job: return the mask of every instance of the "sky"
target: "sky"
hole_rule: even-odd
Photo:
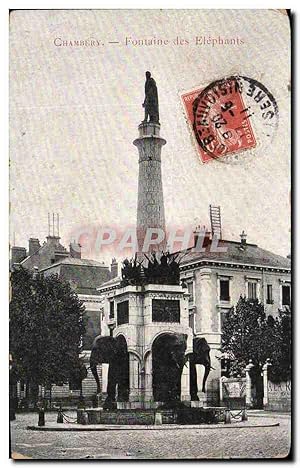
[[[159,96],[161,135],[167,142],[162,151],[162,170],[166,224],[182,226],[197,224],[209,225],[209,204],[221,206],[223,238],[237,240],[243,229],[247,234],[247,241],[285,256],[290,253],[290,99],[288,86],[290,81],[290,35],[288,17],[275,10],[66,10],[13,11],[10,20],[10,243],[27,247],[29,237],[38,237],[42,243],[48,233],[48,212],[59,213],[61,242],[65,245],[85,226],[118,226],[119,230],[136,222],[138,175],[138,153],[132,142],[138,135],[138,126],[143,117],[145,71],[150,70],[157,83]],[[215,160],[207,164],[201,164],[179,95],[194,88],[201,87],[234,73],[250,77],[262,83],[276,99],[279,110],[279,123],[272,140],[242,154],[236,163],[225,164]],[[243,38],[243,45],[196,45],[195,37],[205,38]],[[134,41],[152,39],[169,40],[167,45],[133,45]],[[70,41],[96,41],[100,46],[71,46]],[[112,252],[94,253],[93,259],[109,261]],[[188,40],[189,44],[175,45],[180,39]],[[59,46],[64,40],[68,45]]]

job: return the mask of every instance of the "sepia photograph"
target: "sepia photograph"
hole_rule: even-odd
[[[287,459],[291,458],[292,329],[291,220],[291,12],[283,9],[15,9],[9,11],[9,404],[10,458],[36,460],[239,460]]]

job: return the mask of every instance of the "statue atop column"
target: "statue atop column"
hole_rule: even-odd
[[[148,71],[146,71],[145,94],[145,99],[142,105],[145,110],[145,115],[143,123],[147,123],[149,118],[149,122],[155,123],[159,124],[159,116],[158,95],[157,88],[155,80],[151,77],[151,73]]]

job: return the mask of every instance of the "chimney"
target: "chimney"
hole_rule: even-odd
[[[48,245],[52,245],[56,247],[59,245],[60,237],[56,236],[50,236],[50,235],[46,237],[47,243]]]
[[[38,239],[36,238],[30,238],[29,241],[29,250],[28,255],[30,256],[34,254],[40,247],[40,243]]]
[[[81,259],[81,245],[78,243],[73,242],[72,244],[71,242],[69,246],[70,250],[70,257],[75,258]]]
[[[118,264],[116,260],[116,258],[112,258],[111,267],[111,278],[114,278],[118,276]]]
[[[244,231],[244,229],[240,235],[241,241],[242,246],[246,245],[246,241],[247,235]]]
[[[13,246],[11,249],[11,258],[12,264],[21,262],[25,259],[27,255],[26,252],[26,248],[22,247]]]
[[[194,232],[194,248],[198,248],[199,249],[207,247],[211,242],[211,232],[207,230],[205,226],[199,226],[201,225],[197,226]],[[197,245],[198,241],[200,243]]]

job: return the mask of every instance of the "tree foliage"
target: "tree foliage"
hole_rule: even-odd
[[[84,306],[70,287],[69,283],[59,280],[56,274],[45,278],[42,274],[34,275],[25,269],[21,268],[11,273],[12,299],[10,305],[10,348],[14,365],[14,371],[18,379],[23,379],[34,385],[42,384],[47,385],[64,383],[81,372],[82,364],[79,358],[82,342],[82,337],[85,332],[85,315]]]
[[[272,365],[269,369],[269,378],[274,382],[287,381],[291,379],[291,354],[292,350],[291,345],[292,336],[291,317],[291,309],[287,307],[283,310],[279,310],[279,316],[277,320],[270,323],[273,331],[273,341],[276,336],[276,340],[274,343],[271,358],[271,363]]]
[[[228,312],[225,319],[222,331],[222,352],[226,354],[230,362],[230,374],[234,376],[243,374],[246,366],[251,358],[254,365],[253,373],[259,375],[265,362],[269,357],[272,365],[269,370],[269,376],[274,381],[287,380],[290,378],[291,358],[291,316],[289,310],[279,311],[279,316],[275,319],[271,316],[266,317],[263,305],[257,300],[251,300],[241,296],[236,306],[231,308]]]

